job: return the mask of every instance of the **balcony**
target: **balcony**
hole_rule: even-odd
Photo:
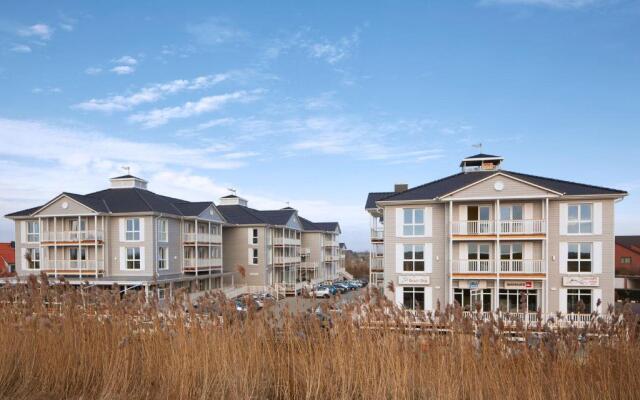
[[[495,273],[495,260],[452,260],[452,272],[455,273]]]
[[[276,264],[288,264],[298,263],[302,262],[300,256],[274,256],[273,259],[273,263]]]
[[[384,228],[374,228],[376,229],[371,229],[371,236],[370,236],[372,241],[380,241],[384,239]]]
[[[498,234],[513,235],[542,234],[546,232],[546,220],[481,220],[477,221],[455,221],[451,223],[451,235],[494,235]]]
[[[86,271],[89,272],[95,272],[96,268],[99,272],[104,269],[104,264],[103,260],[48,260],[43,263],[45,271],[49,273],[57,271],[60,273],[77,273]]]
[[[289,245],[294,246],[298,246],[301,244],[301,240],[298,238],[277,237],[273,237],[273,244],[278,246]]]
[[[218,268],[222,267],[222,258],[184,258],[184,269],[186,270],[195,269],[197,266],[197,269],[201,269]]]
[[[545,266],[543,260],[500,260],[500,273],[522,273],[526,274],[541,273],[546,273]]]
[[[301,262],[299,269],[303,270],[312,271],[317,270],[318,266],[318,263],[316,262]]]
[[[42,243],[63,242],[69,242],[98,241],[104,241],[104,236],[103,231],[99,230],[98,231],[92,230],[88,230],[84,231],[73,231],[51,232],[44,232],[42,235]]]
[[[300,254],[303,255],[310,255],[311,251],[310,248],[301,248],[300,250]]]
[[[382,258],[372,258],[370,261],[370,270],[373,271],[382,271],[384,268],[384,259]]]
[[[184,232],[184,242],[189,243],[196,243],[194,242],[203,243],[222,243],[222,236],[219,234],[202,233]]]
[[[336,247],[338,246],[338,242],[334,240],[324,240],[323,245],[325,247]]]

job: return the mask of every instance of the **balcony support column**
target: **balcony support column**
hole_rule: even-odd
[[[57,217],[54,216],[54,266],[54,276],[57,280],[57,261],[58,257],[57,248]]]
[[[454,301],[453,278],[453,274],[452,276],[453,268],[453,240],[452,236],[453,220],[453,202],[450,200],[448,204],[449,236],[448,247],[448,263],[449,285],[448,291],[449,293],[449,298],[448,303],[452,305]]]
[[[494,245],[494,267],[496,270],[496,282],[495,287],[496,287],[493,299],[494,305],[494,310],[498,310],[499,306],[500,275],[501,266],[500,263],[500,219],[500,199],[496,199],[495,207],[494,220],[494,227],[496,234],[496,241]]]
[[[198,259],[199,255],[198,250],[198,221],[196,218],[194,223],[195,239],[195,274],[197,278],[198,274],[198,268],[199,264]],[[196,288],[198,288],[200,282],[196,279]]]
[[[97,280],[98,276],[98,240],[97,235],[98,237],[97,222],[97,215],[98,214],[94,215],[94,250],[95,270],[95,277]]]
[[[82,255],[81,234],[78,234],[78,252],[76,261],[78,267],[80,280],[82,280],[82,268],[81,263]],[[81,231],[81,216],[78,216],[78,231]]]

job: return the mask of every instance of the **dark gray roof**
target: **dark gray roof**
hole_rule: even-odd
[[[466,173],[462,172],[412,188],[406,191],[398,193],[390,193],[385,196],[384,193],[369,193],[365,209],[375,208],[375,202],[383,200],[428,200],[435,199],[491,176],[495,174],[501,173],[566,195],[626,195],[627,192],[620,190],[573,182],[531,175],[509,171],[503,170],[499,171],[482,171]]]
[[[465,160],[472,159],[477,159],[496,158],[501,158],[500,156],[492,155],[481,153],[468,157],[466,157]]]
[[[303,217],[299,217],[301,223],[304,231],[317,231],[321,229],[316,225],[316,224],[309,220]]]
[[[258,210],[240,205],[219,205],[218,209],[229,223],[241,225],[245,224],[248,225],[263,224],[285,226],[296,212],[294,209],[270,210]]]
[[[126,175],[124,175],[112,178],[110,179],[135,179],[144,180],[144,179],[128,174]]]
[[[100,213],[156,212],[184,216],[197,216],[208,207],[214,203],[210,202],[190,202],[185,200],[173,198],[156,194],[147,190],[136,188],[124,188],[120,189],[108,189],[84,195],[65,192],[61,195],[65,195],[82,204]],[[7,215],[7,217],[28,216],[44,206],[39,206]]]
[[[332,232],[339,228],[339,223],[337,222],[315,222],[314,224],[320,228],[320,230],[327,232]]]
[[[372,209],[377,208],[375,203],[379,200],[380,200],[389,196],[393,195],[395,192],[371,192],[370,194],[369,192],[366,202],[365,209]]]
[[[640,252],[640,235],[631,235],[627,236],[615,236],[615,243],[633,251]]]

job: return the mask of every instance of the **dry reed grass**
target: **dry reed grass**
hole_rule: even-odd
[[[536,341],[527,333],[529,345],[507,341],[497,322],[480,325],[476,335],[469,334],[471,322],[452,317],[460,311],[450,306],[443,311],[452,334],[437,334],[409,330],[399,323],[407,315],[382,312],[388,305],[378,296],[351,305],[339,316],[334,316],[330,327],[313,315],[276,315],[271,308],[241,316],[221,295],[208,294],[197,310],[181,301],[162,307],[135,294],[121,299],[117,291],[77,290],[65,285],[49,285],[32,279],[23,287],[4,287],[0,292],[0,397],[16,399],[309,399],[407,399],[430,398],[459,399],[616,399],[637,398],[640,391],[640,371],[636,363],[640,356],[635,321],[592,328],[591,332],[573,329],[545,335],[543,340]],[[368,317],[383,321],[381,327],[371,330],[368,318],[354,323],[352,311],[369,309]],[[592,333],[595,339],[583,341],[578,337]]]

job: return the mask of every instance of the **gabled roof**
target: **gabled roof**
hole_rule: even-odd
[[[297,214],[296,210],[290,209],[283,209],[279,210],[262,210],[258,211],[260,216],[271,225],[287,225],[292,216]]]
[[[329,232],[333,232],[337,230],[339,230],[339,223],[337,222],[316,222],[315,225],[319,227],[321,231]]]
[[[15,248],[11,247],[11,243],[0,243],[0,262],[1,264],[3,260],[4,261],[9,264],[15,264]]]
[[[258,215],[258,211],[242,205],[219,205],[217,208],[227,221],[232,224],[243,225],[257,225],[268,224],[265,220]]]
[[[300,220],[304,231],[319,231],[320,229],[315,223],[303,217],[299,217]]]
[[[369,194],[366,205],[366,209],[376,208],[375,203],[379,201],[426,200],[434,200],[440,197],[497,174],[502,174],[517,179],[566,195],[626,195],[627,192],[620,190],[562,180],[542,177],[510,171],[502,170],[498,171],[482,171],[466,173],[462,172],[412,188],[406,191],[398,193],[392,193],[385,196],[384,193],[376,192]]]
[[[615,243],[630,250],[640,253],[640,235],[631,235],[627,236],[615,236]]]
[[[138,188],[122,188],[120,189],[108,189],[84,195],[65,192],[55,198],[54,200],[62,196],[66,196],[78,202],[99,213],[121,213],[144,212],[154,212],[193,217],[200,215],[200,213],[213,204],[213,202],[191,202],[184,200],[163,196],[147,190]],[[7,215],[7,217],[19,217],[31,215],[51,202],[44,205],[20,211]]]

